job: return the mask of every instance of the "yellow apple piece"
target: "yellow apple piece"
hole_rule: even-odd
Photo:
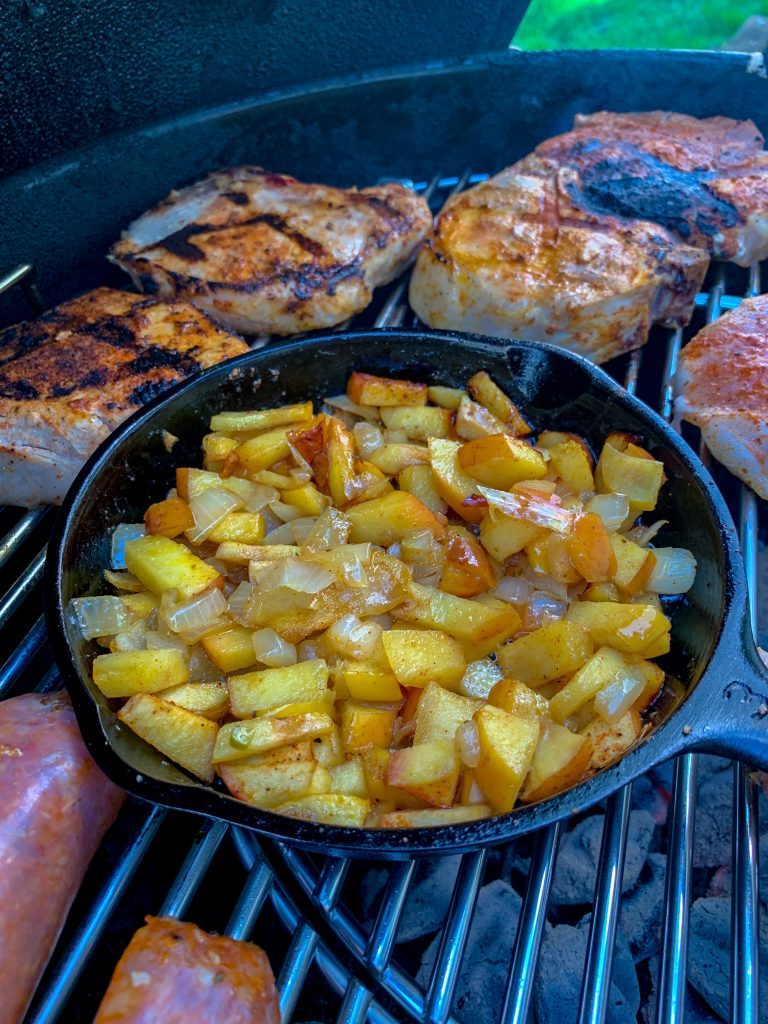
[[[429,452],[426,447],[405,443],[388,443],[381,446],[371,453],[368,458],[368,462],[383,473],[393,476],[397,476],[405,469],[412,466],[429,464]]]
[[[410,439],[425,441],[432,437],[442,438],[447,436],[451,426],[452,416],[449,410],[434,406],[425,406],[416,407],[385,407],[380,410],[381,417],[387,429],[404,431]]]
[[[189,506],[184,500],[177,496],[169,498],[149,506],[144,516],[145,527],[148,534],[165,536],[171,538],[175,538],[188,529],[194,527],[194,518]]]
[[[345,758],[339,727],[335,726],[328,732],[316,737],[311,741],[314,759],[325,767],[330,768],[344,762]]]
[[[257,661],[253,641],[253,631],[237,626],[233,626],[204,636],[200,642],[205,652],[212,662],[225,673],[229,674],[253,666]]]
[[[478,484],[461,467],[458,460],[458,453],[461,446],[459,442],[445,439],[432,438],[428,443],[431,464],[437,489],[444,501],[460,516],[468,522],[480,523],[486,511],[485,503],[478,505],[470,503],[473,497],[478,495]]]
[[[555,794],[574,785],[581,780],[589,765],[592,753],[592,742],[587,736],[579,735],[558,724],[544,720],[541,724],[541,732],[524,788],[520,796],[521,802],[530,803],[549,798]]]
[[[627,668],[627,662],[621,653],[605,645],[599,649],[570,679],[565,685],[550,701],[550,716],[555,722],[562,723],[583,705],[594,697],[621,672]]]
[[[393,491],[385,496],[357,504],[345,510],[351,524],[351,531],[349,539],[351,543],[361,543],[368,542],[385,547],[403,539],[412,530],[428,529],[438,540],[446,536],[446,528],[424,504],[412,495],[402,491]]]
[[[374,701],[397,702],[401,700],[402,694],[398,681],[391,671],[385,670],[378,665],[359,661],[347,661],[342,663],[338,670],[349,697],[359,701]]]
[[[652,551],[642,547],[621,535],[617,534],[610,537],[616,561],[616,569],[612,576],[612,580],[626,595],[633,596],[644,589],[650,578],[657,559]]]
[[[279,804],[275,809],[278,813],[318,823],[348,827],[362,828],[370,811],[370,800],[351,795],[328,793],[327,794],[306,796]]]
[[[614,763],[627,752],[640,736],[641,724],[639,715],[634,711],[629,711],[615,723],[608,723],[597,717],[580,730],[580,734],[590,740],[593,747],[589,766],[594,769],[599,769]]]
[[[368,705],[350,700],[343,702],[341,722],[341,737],[344,750],[349,753],[355,753],[371,746],[378,747],[388,747],[392,741],[393,732],[397,713],[397,709]]]
[[[314,659],[283,667],[277,667],[230,677],[228,683],[232,713],[234,717],[244,719],[269,709],[297,702],[321,702],[329,692],[327,686],[329,674],[327,663],[321,659]]]
[[[466,670],[466,662],[461,645],[455,638],[440,630],[419,630],[399,629],[385,631],[382,635],[382,640],[389,663],[398,682],[403,686],[424,687],[430,681],[450,689],[455,689]]]
[[[398,475],[398,485],[400,490],[412,494],[435,514],[445,515],[448,506],[441,496],[437,488],[433,471],[430,464],[406,466]]]
[[[226,684],[220,681],[211,682],[188,682],[162,691],[159,695],[163,700],[167,701],[214,721],[219,721],[229,712],[229,697]]]
[[[652,605],[605,602],[577,602],[572,605],[566,618],[572,623],[578,624],[588,631],[596,645],[609,645],[622,652],[633,653],[645,652],[647,648],[671,629],[671,624],[664,614]],[[642,657],[648,657],[646,652]]]
[[[475,714],[481,758],[474,770],[476,781],[494,808],[501,813],[509,812],[513,808],[532,761],[540,733],[540,720],[535,717],[519,717],[487,704]]]
[[[377,821],[378,827],[392,829],[448,826],[480,820],[490,817],[493,812],[491,807],[487,804],[473,804],[440,809],[420,809],[392,811],[381,815]]]
[[[188,664],[181,651],[174,649],[122,651],[95,656],[92,666],[93,682],[107,698],[129,697],[134,694],[156,692],[186,683],[189,678]]]
[[[636,516],[639,512],[654,510],[663,478],[663,464],[655,460],[629,454],[625,451],[619,451],[608,439],[605,443],[601,453],[596,472],[596,479],[601,491],[625,494],[629,497],[631,509]]]
[[[462,398],[467,393],[461,389],[435,385],[428,387],[428,395],[429,401],[438,406],[453,411],[457,410]]]
[[[265,534],[265,525],[262,514],[244,511],[235,511],[228,513],[208,534],[205,540],[218,544],[229,542],[249,544],[259,544]]]
[[[313,415],[312,402],[309,401],[275,408],[251,411],[226,411],[215,415],[210,419],[210,430],[223,433],[259,431],[311,420]]]
[[[416,714],[416,729],[414,735],[414,746],[440,740],[454,741],[458,727],[470,719],[483,704],[480,700],[469,698],[445,689],[436,683],[430,683],[424,688]]]
[[[566,619],[546,625],[501,647],[498,653],[499,664],[505,677],[517,680],[531,687],[537,688],[552,680],[575,671],[582,666],[593,653],[594,646],[588,631],[577,623]]]
[[[267,809],[273,808],[286,801],[309,795],[328,793],[331,787],[330,775],[327,769],[313,762],[294,762],[269,765],[265,764],[224,764],[220,766],[219,773],[225,785],[232,795],[245,802]]]
[[[550,457],[549,467],[554,474],[562,480],[565,485],[575,496],[588,491],[594,491],[595,487],[591,460],[582,442],[570,439],[566,439],[553,445],[548,449]]]
[[[515,483],[543,478],[547,472],[547,464],[541,453],[525,442],[505,434],[499,433],[470,441],[460,447],[458,454],[458,461],[462,469],[474,479],[487,486],[508,491]]]
[[[418,406],[425,405],[427,401],[427,385],[398,379],[382,377],[353,371],[348,380],[347,389],[348,397],[358,405],[383,407],[402,406]]]
[[[215,722],[148,693],[133,695],[117,714],[117,718],[148,743],[169,759],[209,784],[214,778],[212,759],[219,729]]]
[[[300,486],[283,489],[281,499],[285,504],[297,508],[303,516],[318,516],[328,507],[330,500],[327,495],[322,494],[312,483],[306,483]]]
[[[597,582],[611,580],[616,572],[616,558],[610,537],[601,518],[595,512],[589,512],[576,518],[567,545],[568,554],[577,572],[588,582]]]
[[[288,438],[290,427],[281,427],[258,435],[240,444],[232,453],[249,474],[255,474],[288,457],[290,453],[290,448]]]
[[[147,589],[159,595],[167,590],[176,589],[182,600],[191,598],[209,588],[223,586],[223,578],[213,566],[209,565],[186,547],[167,537],[159,535],[146,535],[127,542],[125,546],[125,559],[128,570],[142,582]]]
[[[455,798],[459,779],[459,763],[455,743],[453,739],[434,741],[392,751],[388,771],[388,785],[404,790],[424,802],[440,807],[452,806]]]
[[[523,436],[531,433],[531,429],[515,404],[493,380],[486,371],[479,371],[468,382],[468,389],[473,398],[488,410],[514,434],[518,436]]]
[[[361,757],[355,756],[350,759],[328,769],[330,781],[330,792],[360,797],[369,798],[370,794]]]
[[[542,694],[521,682],[511,679],[502,679],[493,686],[487,698],[489,703],[519,717],[534,716],[549,716],[549,702]]]
[[[221,727],[217,740],[213,760],[218,763],[241,760],[255,754],[262,753],[277,747],[320,736],[330,732],[335,728],[335,723],[329,714],[305,714],[287,718],[264,717],[229,723]]]
[[[521,551],[538,538],[546,535],[546,531],[540,526],[519,518],[505,515],[495,511],[484,516],[480,524],[480,540],[487,551],[499,562],[503,563],[508,558]]]

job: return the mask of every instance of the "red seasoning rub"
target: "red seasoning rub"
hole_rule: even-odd
[[[121,805],[124,794],[106,779],[89,756],[80,735],[68,698],[62,693],[51,695],[26,694],[0,703],[0,933],[0,1024],[16,1024],[23,1016],[36,985],[52,951],[91,858]]]
[[[280,1024],[280,1010],[272,972],[266,954],[256,945],[206,933],[193,924],[166,918],[147,917],[147,924],[136,932],[116,968],[93,1024],[213,1024]]]

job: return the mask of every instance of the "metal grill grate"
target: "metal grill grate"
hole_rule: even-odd
[[[415,861],[376,865],[387,877],[372,925],[364,927],[341,897],[352,865],[341,858],[314,858],[280,844],[263,843],[247,831],[130,801],[98,854],[25,1023],[89,1020],[128,936],[147,912],[189,917],[238,938],[253,937],[268,949],[276,970],[284,1022],[307,1014],[308,997],[323,987],[325,1012],[344,1024],[392,1024],[399,1019],[448,1024],[479,893],[490,859],[487,851],[463,855],[439,939],[433,971],[426,990],[392,957],[399,924],[414,879]],[[45,541],[53,513],[44,509],[21,514],[0,508],[0,568],[9,582],[0,602],[0,696],[31,689],[47,690],[61,685],[46,644],[39,600]],[[657,1024],[682,1024],[685,1010],[687,949],[698,756],[686,754],[675,763],[658,990]],[[758,793],[746,766],[734,764],[731,1022],[758,1024]],[[630,785],[607,802],[578,1016],[579,1024],[596,1024],[604,1019],[608,1000],[631,803]],[[672,420],[673,378],[681,345],[701,326],[760,290],[759,267],[747,273],[721,266],[714,271],[706,291],[697,296],[694,323],[684,332],[655,330],[648,345],[611,368],[628,389],[657,407],[667,420]],[[507,978],[499,977],[505,1024],[522,1024],[531,1018],[532,994],[562,826],[557,824],[539,832],[533,840],[527,885]],[[753,493],[713,467],[738,522],[751,593],[753,629],[757,624],[757,540],[759,516],[766,514]],[[356,323],[380,327],[415,322],[406,302],[407,279],[395,283]],[[411,184],[438,208],[449,195],[487,176],[467,174]],[[21,266],[0,280],[0,292],[21,285],[35,313],[43,308],[31,265]],[[20,623],[24,626],[22,643],[11,644]],[[194,917],[196,908],[211,920]]]

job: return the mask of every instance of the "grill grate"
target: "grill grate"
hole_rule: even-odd
[[[352,866],[346,859],[314,857],[218,822],[196,819],[130,800],[98,853],[25,1024],[89,1020],[125,941],[147,912],[185,916],[237,938],[253,937],[267,948],[276,971],[284,1023],[316,1006],[315,992],[322,989],[323,1008],[342,1024],[393,1024],[400,1020],[455,1024],[451,1012],[480,889],[491,860],[488,851],[463,855],[426,989],[393,958],[398,926],[414,879],[415,861],[376,865],[387,877],[371,927],[365,929],[341,897]],[[45,540],[53,514],[47,508],[21,514],[0,508],[0,568],[8,581],[0,608],[0,697],[28,689],[49,690],[61,685],[47,646],[40,602]],[[692,873],[698,755],[685,755],[676,760],[667,843],[667,866],[656,1021],[660,1024],[683,1024],[685,1013],[687,945]],[[758,1024],[758,792],[746,766],[734,764],[732,889],[731,1020],[734,1024]],[[631,785],[607,801],[578,1017],[579,1024],[596,1024],[606,1018],[631,803]],[[673,408],[673,378],[682,344],[701,326],[760,290],[760,272],[718,267],[698,299],[693,325],[684,331],[654,331],[648,345],[610,367],[619,380],[671,420]],[[565,827],[558,823],[539,832],[533,839],[527,884],[507,978],[498,977],[504,1024],[522,1024],[531,1019],[532,996],[558,847]],[[753,494],[716,465],[713,469],[738,522],[750,590],[753,629],[757,629],[758,524],[765,512]],[[415,323],[406,299],[407,279],[402,277],[355,323],[378,327]],[[448,196],[487,177],[467,172],[457,177],[436,177],[428,182],[407,182],[439,208]],[[31,265],[23,265],[0,279],[0,292],[21,286],[34,312],[44,308]]]

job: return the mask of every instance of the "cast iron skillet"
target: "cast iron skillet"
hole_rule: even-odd
[[[760,663],[748,625],[746,584],[734,526],[712,478],[686,444],[666,424],[603,373],[575,355],[541,344],[501,341],[460,334],[362,330],[293,341],[235,358],[180,386],[133,416],[91,458],[69,493],[56,526],[47,557],[47,618],[54,651],[90,752],[107,775],[132,794],[169,806],[218,817],[309,849],[369,857],[392,857],[465,851],[500,842],[589,807],[651,767],[684,750],[706,750],[741,758],[768,770],[768,675]],[[611,429],[638,433],[665,466],[669,481],[663,490],[657,515],[670,521],[659,538],[661,543],[691,548],[699,568],[693,590],[671,607],[673,649],[661,664],[690,689],[683,703],[617,764],[549,800],[486,820],[454,826],[405,830],[361,830],[313,824],[255,808],[193,780],[117,722],[112,708],[90,681],[89,664],[95,646],[82,640],[64,612],[71,597],[103,592],[102,569],[109,564],[111,528],[120,522],[140,522],[147,504],[161,499],[173,483],[175,466],[200,464],[200,442],[212,413],[225,408],[265,407],[343,392],[349,372],[357,370],[457,386],[485,368],[525,411],[535,426],[582,433],[597,449]],[[170,454],[162,441],[164,428],[180,439]]]

